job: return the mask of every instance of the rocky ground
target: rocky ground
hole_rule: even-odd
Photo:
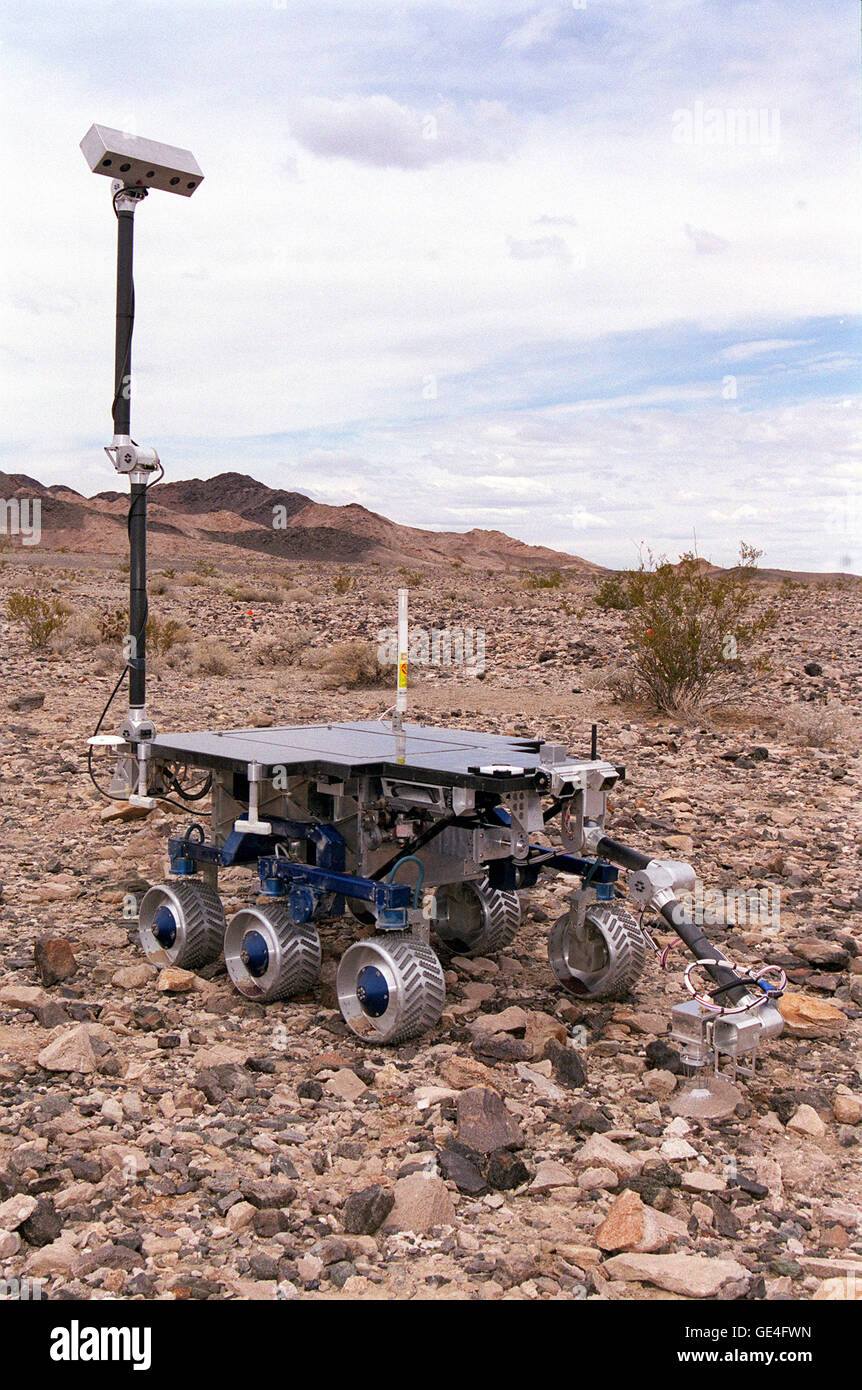
[[[414,670],[411,717],[452,725],[541,734],[585,752],[596,720],[601,754],[627,765],[628,778],[613,795],[610,825],[616,836],[657,853],[692,860],[706,886],[778,889],[780,921],[710,928],[737,964],[778,963],[789,973],[785,1035],[771,1045],[732,1111],[710,1122],[680,1116],[680,1060],[664,1039],[669,1007],[683,997],[681,951],[672,952],[664,975],[652,958],[635,997],[615,1004],[564,998],[548,967],[545,935],[566,904],[566,883],[547,883],[526,896],[520,937],[498,960],[446,960],[447,1007],[440,1025],[416,1044],[370,1050],[345,1029],[334,998],[334,968],[354,932],[345,922],[324,925],[324,973],[312,995],[263,1008],[234,993],[222,966],[158,973],[142,959],[123,903],[164,874],[165,837],[182,819],[161,809],[134,821],[108,817],[86,774],[85,744],[108,694],[111,650],[92,633],[95,618],[125,602],[120,579],[91,559],[57,555],[35,566],[18,550],[0,566],[0,634],[6,737],[2,773],[3,888],[0,917],[0,1273],[9,1297],[39,1279],[44,1296],[87,1298],[759,1299],[852,1297],[862,1291],[862,1066],[859,1055],[862,984],[859,795],[862,645],[858,591],[851,583],[772,587],[763,596],[780,607],[767,672],[737,678],[732,703],[681,719],[614,702],[610,688],[625,655],[619,620],[591,602],[596,580],[573,576],[561,591],[525,589],[522,577],[450,568],[409,576],[413,623],[485,630],[486,668],[481,678],[443,669]],[[392,702],[388,688],[355,689],[277,655],[299,639],[323,644],[391,625],[399,573],[351,567],[349,584],[335,567],[304,565],[283,576],[249,563],[240,572],[163,576],[152,609],[188,627],[182,647],[156,659],[149,710],[162,730],[377,716]],[[8,593],[25,589],[69,604],[68,622],[45,652],[29,650],[21,623],[5,617]],[[232,870],[222,880],[228,913],[250,898],[250,879]],[[105,726],[114,729],[124,708],[120,697]]]

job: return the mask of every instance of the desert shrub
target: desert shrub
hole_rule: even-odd
[[[570,601],[563,597],[556,599],[556,606],[564,615],[582,618],[585,614],[587,610],[587,604],[574,599]]]
[[[300,586],[293,588],[287,590],[284,596],[285,600],[294,603],[308,603],[313,601],[314,595],[309,589]]]
[[[173,619],[160,620],[154,616],[148,618],[146,629],[147,651],[159,654],[165,653],[175,646],[187,643],[191,636],[189,629],[183,624]]]
[[[417,587],[421,585],[425,577],[420,571],[412,570],[405,567],[400,567],[398,573],[403,580],[406,587]]]
[[[827,749],[842,749],[858,747],[862,730],[858,720],[854,720],[848,711],[812,702],[805,702],[791,705],[783,713],[784,727],[789,738],[807,747]]]
[[[10,618],[23,623],[30,648],[34,650],[45,650],[52,636],[68,622],[69,605],[62,600],[54,598],[44,598],[19,591],[15,591],[8,597],[7,606]]]
[[[203,558],[199,558],[195,564],[195,572],[204,577],[211,577],[216,575],[217,571],[217,567],[213,561]]]
[[[292,665],[301,652],[307,645],[307,637],[297,632],[261,636],[252,645],[249,653],[252,663],[268,668]]]
[[[228,587],[227,595],[236,601],[244,603],[258,603],[281,604],[286,596],[278,589],[271,587],[258,587],[248,584],[242,584]]]
[[[217,589],[217,584],[215,584],[212,576],[208,576],[195,571],[186,571],[177,576],[177,583],[184,587],[205,587],[211,589]]]
[[[760,552],[742,543],[738,567],[715,575],[706,574],[701,560],[688,551],[675,566],[663,558],[615,575],[614,607],[619,606],[631,651],[631,667],[635,690],[659,709],[672,710],[695,705],[711,693],[717,679],[729,669],[742,669],[743,657],[757,637],[774,625],[776,614],[771,608],[759,614],[752,611],[756,598],[752,584]]]
[[[118,655],[116,647],[102,643],[96,647],[91,656],[88,663],[90,669],[97,674],[114,673],[119,673],[118,662]]]
[[[553,589],[560,588],[563,582],[563,576],[560,569],[554,569],[541,573],[530,572],[523,579],[524,588],[532,590]]]
[[[353,577],[344,573],[339,573],[335,578],[333,582],[333,586],[336,593],[340,595],[345,594],[353,587],[355,582]]]
[[[68,621],[53,633],[49,640],[50,650],[61,655],[68,655],[77,650],[94,648],[99,645],[102,639],[96,615],[87,609],[72,614]]]
[[[607,691],[617,696],[621,690],[631,689],[631,674],[627,667],[617,664],[610,664],[592,668],[579,668],[577,675],[577,681],[582,689],[590,691]]]
[[[188,641],[191,634],[185,625],[173,619],[160,619],[152,614],[147,621],[146,632],[147,650],[153,653],[164,653],[174,646]],[[106,644],[124,644],[129,636],[129,616],[126,608],[119,607],[101,613],[94,621],[98,636],[97,640]]]
[[[626,581],[626,575],[631,572],[625,571],[608,575],[600,585],[594,596],[594,601],[598,607],[606,611],[626,611],[629,606],[629,596]]]
[[[100,640],[104,643],[121,643],[128,634],[129,624],[128,609],[121,607],[101,612],[97,619]]]
[[[217,637],[211,636],[203,639],[193,646],[190,659],[192,670],[198,674],[221,676],[231,674],[235,667],[235,657],[228,647]]]
[[[174,579],[176,572],[173,567],[165,567],[161,572],[162,576],[167,579]]]
[[[344,685],[353,688],[377,685],[390,678],[391,673],[379,665],[377,644],[357,639],[350,639],[317,647],[308,648],[302,658],[302,664],[321,673],[327,685],[334,686]]]

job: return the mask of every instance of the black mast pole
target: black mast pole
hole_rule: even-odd
[[[115,359],[115,387],[112,413],[115,437],[130,437],[131,352],[134,317],[133,253],[134,241],[134,202],[120,197],[114,201],[118,224]],[[140,471],[130,472],[130,489],[131,495],[128,525],[130,556],[129,621],[130,644],[129,663],[129,710],[143,710],[146,700],[146,620],[147,616],[146,561],[147,486]]]

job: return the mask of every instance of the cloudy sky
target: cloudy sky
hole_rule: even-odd
[[[237,470],[331,503],[358,501],[399,521],[439,529],[494,527],[611,565],[632,563],[641,542],[673,557],[692,545],[717,562],[731,561],[741,538],[760,545],[769,566],[862,572],[862,508],[859,501],[859,15],[856,0],[449,0],[131,0],[121,3],[5,0],[0,18],[3,170],[0,468],[93,492],[116,484],[101,447],[110,440],[115,232],[108,181],[89,174],[77,144],[93,121],[193,149],[206,180],[190,200],[154,193],[136,214],[136,324],[132,413],[134,437],[158,448],[170,479]]]

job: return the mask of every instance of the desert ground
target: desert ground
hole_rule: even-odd
[[[343,1024],[332,987],[338,956],[361,929],[348,919],[323,924],[323,974],[313,993],[264,1008],[234,992],[222,964],[164,978],[142,958],[124,903],[166,874],[166,836],[187,820],[169,807],[126,821],[98,796],[87,775],[86,744],[120,669],[126,577],[104,556],[10,547],[0,563],[0,667],[5,711],[0,981],[0,1248],[5,1282],[41,1280],[44,1297],[170,1299],[809,1299],[854,1297],[862,1291],[862,902],[859,806],[862,638],[857,580],[763,581],[761,602],[776,604],[780,623],[762,642],[767,669],[736,673],[722,703],[682,715],[654,713],[618,693],[627,651],[619,615],[595,606],[596,576],[567,571],[559,588],[532,588],[529,573],[446,560],[411,571],[382,564],[291,562],[213,549],[214,560],[153,558],[150,611],[165,628],[151,667],[148,710],[162,731],[379,717],[393,704],[392,686],[337,643],[360,638],[370,649],[394,621],[396,588],[408,584],[414,625],[485,632],[485,671],[414,666],[409,718],[436,724],[540,735],[586,754],[594,721],[602,756],[626,765],[627,777],[612,793],[610,833],[654,854],[690,860],[707,886],[778,889],[780,920],[709,928],[737,965],[780,964],[789,977],[785,1035],[768,1045],[733,1111],[711,1122],[683,1118],[672,1109],[684,1079],[664,1037],[671,1006],[683,999],[684,950],[672,950],[664,973],[653,955],[634,996],[618,1002],[572,1000],[555,982],[547,962],[546,933],[565,907],[568,883],[548,879],[524,896],[520,936],[497,960],[446,959],[447,1009],[433,1033],[400,1048],[368,1049]],[[9,594],[22,591],[61,601],[63,621],[43,651],[29,648],[23,623],[6,615]],[[228,914],[252,898],[255,879],[237,869],[221,876]],[[103,727],[114,732],[126,707],[121,689]]]

